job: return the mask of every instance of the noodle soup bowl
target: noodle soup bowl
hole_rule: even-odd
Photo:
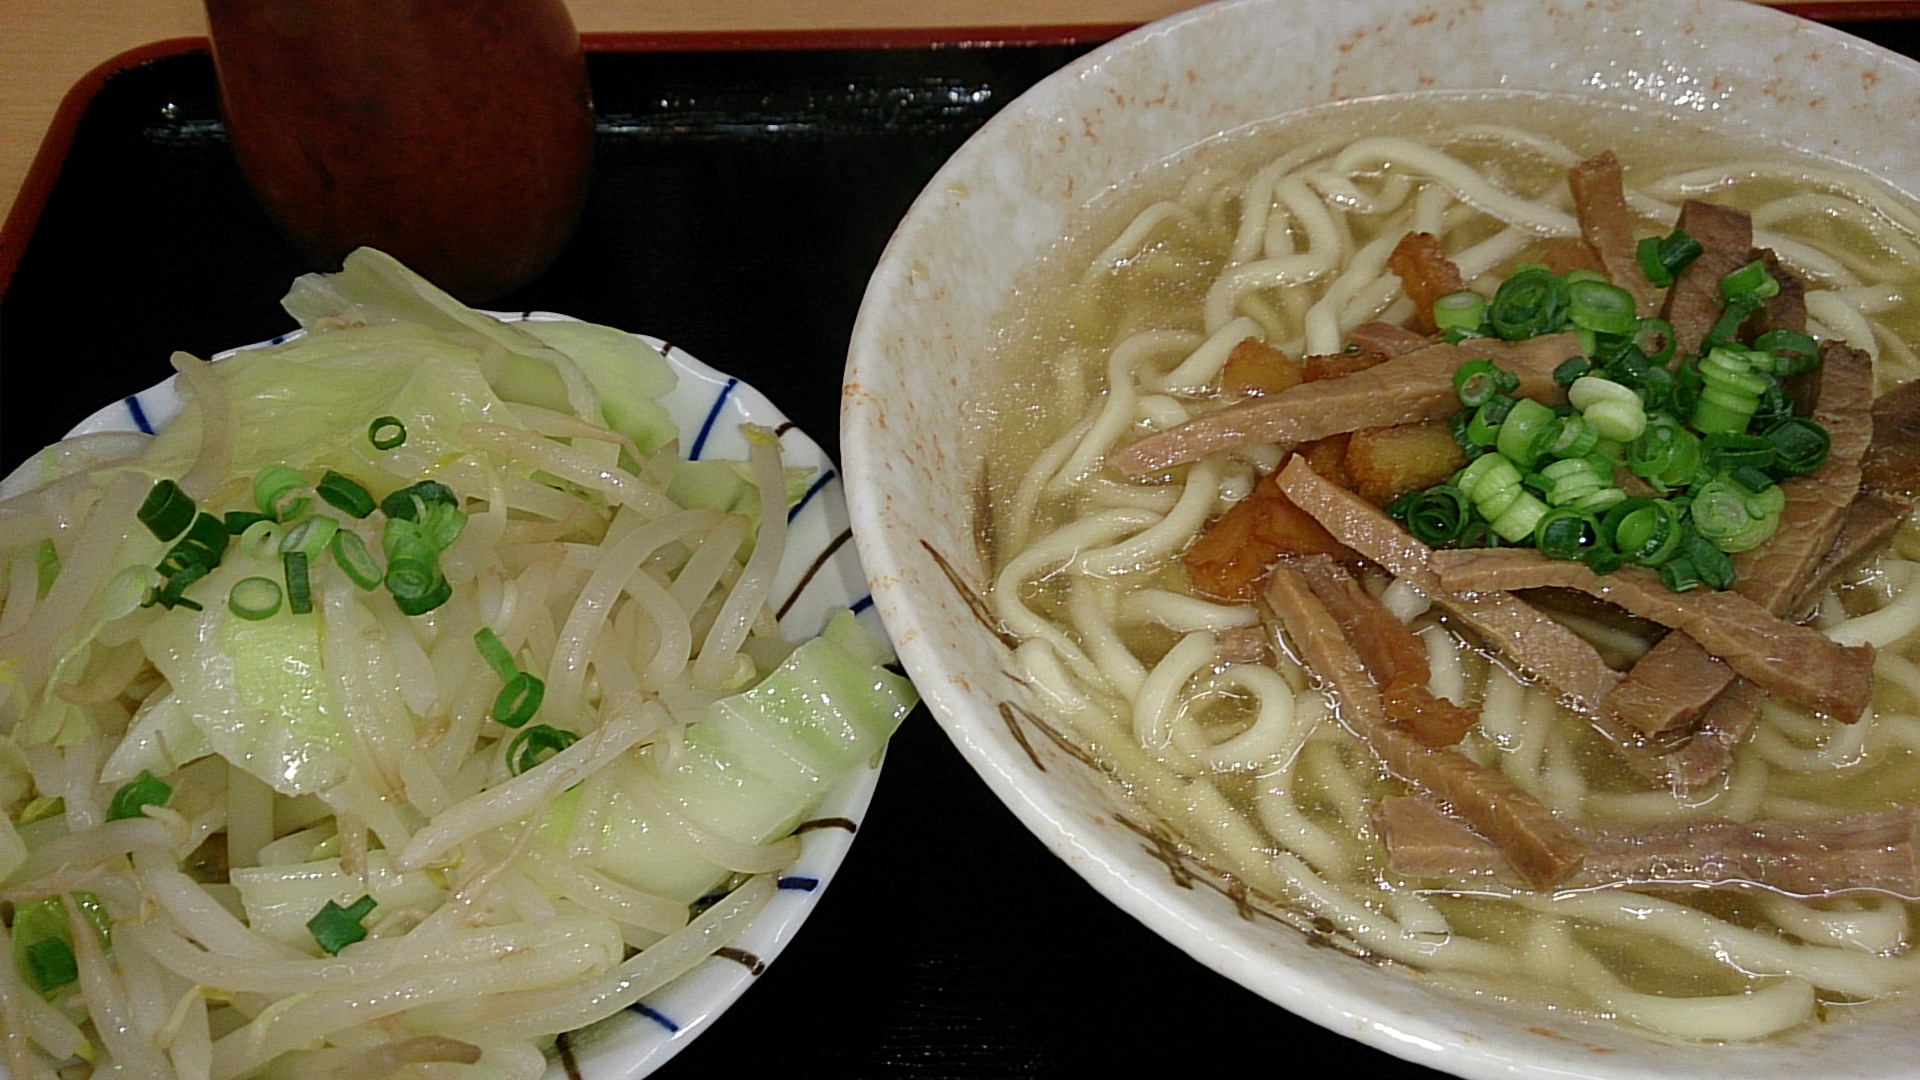
[[[1242,0],[1191,10],[1118,39],[1042,82],[1003,110],[945,165],[905,217],[873,276],[853,337],[843,400],[843,455],[853,527],[879,612],[931,710],[970,763],[1015,814],[1095,889],[1202,963],[1302,1017],[1397,1055],[1466,1077],[1642,1077],[1705,1072],[1732,1077],[1886,1077],[1909,1074],[1920,1047],[1912,1000],[1828,1011],[1826,1019],[1756,1043],[1700,1043],[1601,1020],[1482,1001],[1435,988],[1394,965],[1363,961],[1280,897],[1251,894],[1147,803],[1124,796],[1099,755],[1084,751],[1025,677],[1014,637],[993,613],[986,460],[1000,426],[1026,407],[1007,398],[1002,332],[1020,285],[1095,197],[1134,188],[1165,161],[1222,134],[1306,107],[1400,92],[1514,90],[1585,96],[1600,104],[1743,130],[1857,165],[1910,192],[1920,185],[1920,144],[1908,130],[1920,95],[1920,66],[1843,34],[1760,6],[1707,0],[1489,0],[1468,4],[1422,0]]]

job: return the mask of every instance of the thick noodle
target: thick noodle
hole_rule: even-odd
[[[993,609],[1018,641],[1018,671],[1111,774],[1180,836],[1191,857],[1262,891],[1282,907],[1328,920],[1358,949],[1403,964],[1439,984],[1580,1010],[1684,1039],[1749,1040],[1792,1028],[1826,1003],[1881,997],[1920,984],[1908,902],[1890,897],[1820,900],[1769,894],[1711,897],[1697,906],[1628,893],[1530,894],[1491,884],[1468,894],[1389,872],[1369,818],[1382,795],[1404,790],[1330,713],[1331,703],[1270,637],[1266,662],[1224,650],[1221,636],[1258,622],[1258,612],[1189,596],[1177,557],[1211,518],[1248,492],[1245,452],[1222,452],[1160,479],[1131,483],[1101,463],[1132,439],[1221,405],[1210,386],[1234,343],[1249,337],[1308,353],[1337,353],[1356,324],[1409,311],[1384,257],[1406,231],[1427,230],[1483,291],[1544,239],[1577,235],[1563,170],[1607,142],[1578,150],[1525,124],[1478,122],[1409,134],[1317,143],[1264,160],[1235,159],[1244,181],[1214,160],[1181,200],[1149,201],[1137,215],[1076,241],[1097,255],[1028,287],[1030,326],[1009,338],[1042,399],[1091,379],[1090,393],[1049,410],[989,464],[995,489]],[[1492,662],[1405,582],[1388,583],[1385,603],[1418,633],[1436,695],[1475,710],[1480,721],[1458,751],[1498,771],[1567,820],[1808,819],[1859,809],[1845,792],[1862,784],[1920,799],[1920,591],[1905,540],[1875,570],[1879,586],[1828,598],[1825,630],[1836,641],[1880,646],[1880,687],[1866,719],[1844,727],[1772,702],[1724,788],[1688,799],[1638,788],[1586,720]],[[1627,147],[1629,195],[1642,235],[1670,230],[1679,199],[1703,192],[1753,209],[1761,243],[1813,283],[1807,305],[1818,327],[1882,357],[1881,387],[1915,373],[1891,370],[1920,326],[1920,213],[1863,177],[1820,165],[1703,164],[1699,154]],[[1356,133],[1392,126],[1389,101],[1343,120]],[[1243,139],[1242,146],[1284,146],[1300,127]],[[1836,220],[1862,244],[1835,250]],[[1048,308],[1072,312],[1072,326],[1049,320]],[[1187,270],[1169,283],[1169,259]]]

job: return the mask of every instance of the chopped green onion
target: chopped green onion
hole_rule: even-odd
[[[171,479],[161,479],[153,485],[137,512],[137,518],[161,542],[171,542],[192,524],[197,514],[197,504]]]
[[[298,516],[308,505],[309,500],[305,498],[291,498],[294,492],[306,485],[305,477],[297,470],[283,464],[276,464],[261,470],[255,477],[253,484],[253,498],[260,512],[282,522]]]
[[[1732,343],[1744,321],[1763,306],[1762,300],[1755,293],[1742,293],[1729,298],[1723,312],[1703,340],[1703,349],[1710,349]]]
[[[1682,427],[1671,417],[1664,414],[1654,414],[1641,436],[1630,445],[1626,463],[1630,471],[1663,492],[1685,487],[1691,483],[1700,470],[1702,458],[1702,443],[1699,437]]]
[[[1774,358],[1772,372],[1777,377],[1783,378],[1813,370],[1819,366],[1818,348],[1813,338],[1803,333],[1781,329],[1769,331],[1754,338],[1753,348]]]
[[[1599,530],[1599,523],[1592,514],[1564,507],[1549,512],[1539,520],[1534,533],[1535,546],[1549,558],[1568,560],[1585,560],[1590,552],[1603,543]]]
[[[1456,543],[1463,537],[1472,518],[1472,506],[1465,492],[1452,485],[1442,484],[1402,496],[1389,510],[1390,514],[1403,521],[1415,538],[1430,546],[1438,547]]]
[[[1594,365],[1586,356],[1576,356],[1568,359],[1556,367],[1552,377],[1557,386],[1564,388],[1593,369]]]
[[[1780,285],[1768,272],[1763,261],[1753,260],[1724,275],[1719,282],[1720,293],[1728,300],[1743,296],[1749,296],[1763,300],[1778,294]]]
[[[309,575],[309,560],[304,552],[295,550],[282,553],[283,571],[286,581],[286,593],[288,610],[294,614],[306,614],[312,611]]]
[[[444,503],[434,503],[426,507],[419,523],[422,536],[437,551],[446,551],[463,531],[467,521],[467,515],[456,506]]]
[[[516,671],[506,679],[505,685],[496,697],[492,710],[493,718],[504,726],[518,728],[524,725],[537,711],[544,698],[544,682],[537,677],[523,671]]]
[[[1499,427],[1510,413],[1517,399],[1502,395],[1497,395],[1478,407],[1468,421],[1465,429],[1468,439],[1477,446],[1492,447],[1497,443]]]
[[[268,558],[278,553],[280,543],[285,531],[279,523],[268,517],[251,523],[239,536],[237,545],[243,556],[258,559]]]
[[[1691,423],[1695,430],[1703,434],[1718,432],[1744,432],[1758,407],[1761,394],[1765,392],[1769,384],[1766,378],[1754,372],[1744,350],[1717,346],[1699,361],[1698,370],[1702,385]]]
[[[1648,237],[1639,242],[1636,249],[1637,260],[1643,272],[1655,286],[1665,288],[1672,285],[1676,276],[1704,251],[1702,245],[1683,230],[1676,229],[1666,237]]]
[[[573,732],[543,724],[526,727],[510,741],[506,751],[511,771],[516,775],[523,773],[541,763],[547,753],[559,753],[578,740],[579,736]]]
[[[496,632],[489,627],[482,627],[474,636],[476,647],[488,664],[502,680],[509,680],[520,671],[511,653],[500,640]]]
[[[323,552],[339,529],[338,520],[328,515],[316,514],[301,520],[288,529],[280,542],[279,551],[283,553],[298,551],[307,557],[310,562]]]
[[[78,979],[77,965],[72,946],[71,929],[64,902],[57,896],[15,903],[11,928],[12,957],[16,970],[35,991],[48,998]],[[111,922],[98,897],[91,893],[77,891],[69,894],[83,917],[104,940],[109,939]]]
[[[1632,334],[1632,343],[1646,358],[1647,363],[1655,368],[1664,369],[1670,365],[1676,346],[1676,336],[1672,324],[1665,319],[1648,317],[1641,319]]]
[[[1519,270],[1502,283],[1487,311],[1487,322],[1494,335],[1506,340],[1521,340],[1560,330],[1567,322],[1568,287],[1562,278],[1539,266],[1531,266]]]
[[[1721,551],[1731,553],[1749,550],[1768,539],[1776,529],[1785,494],[1774,484],[1757,493],[1729,475],[1723,475],[1709,481],[1695,492],[1690,508],[1693,526],[1697,533]]]
[[[238,617],[252,622],[269,618],[279,611],[282,600],[282,591],[279,585],[268,577],[250,576],[235,583],[230,590],[228,600],[229,611]]]
[[[1774,448],[1773,470],[1792,477],[1809,474],[1826,462],[1830,448],[1831,437],[1824,427],[1811,419],[1796,417],[1789,417],[1775,423],[1765,431],[1764,437]]]
[[[1480,334],[1487,305],[1486,299],[1470,289],[1441,296],[1433,302],[1432,315],[1436,328],[1443,331],[1460,331],[1470,336]]]
[[[351,479],[333,470],[328,470],[316,488],[316,493],[329,504],[356,519],[363,519],[370,515],[376,504],[367,489]]]
[[[435,481],[425,480],[392,492],[380,502],[380,509],[388,518],[407,521],[418,521],[426,507],[441,503],[458,507],[459,499],[448,487]]]
[[[368,429],[368,440],[375,449],[384,451],[396,448],[406,442],[407,434],[404,424],[395,416],[387,415],[378,418],[371,422]]]
[[[395,597],[404,599],[421,597],[431,592],[441,575],[436,561],[430,556],[398,555],[389,562],[384,580],[386,587]]]
[[[1634,298],[1626,290],[1605,281],[1585,278],[1568,282],[1568,318],[1574,326],[1601,334],[1624,335],[1631,333],[1637,324]]]
[[[396,607],[404,614],[411,617],[427,613],[439,607],[451,597],[451,587],[444,577],[439,577],[436,584],[426,593],[405,597],[398,595],[394,596]]]
[[[1461,364],[1454,374],[1453,383],[1458,398],[1464,407],[1477,408],[1497,395],[1509,394],[1519,387],[1519,376],[1498,367],[1486,359],[1473,359]]]
[[[1629,499],[1617,505],[1602,518],[1602,533],[1625,560],[1642,565],[1657,566],[1673,558],[1680,550],[1688,533],[1681,509],[1665,499]]]
[[[107,820],[113,821],[143,817],[146,805],[164,806],[172,794],[171,786],[155,777],[149,770],[143,769],[136,778],[119,788],[112,797],[107,813]]]
[[[1550,408],[1529,399],[1519,399],[1499,426],[1495,444],[1501,454],[1521,468],[1530,468],[1544,455],[1560,434],[1559,419]]]
[[[1703,463],[1708,470],[1717,472],[1746,467],[1765,470],[1772,465],[1776,455],[1775,445],[1765,437],[1741,432],[1716,432],[1706,436],[1702,441]]]
[[[184,597],[185,589],[209,573],[220,564],[231,538],[222,519],[202,511],[156,566],[162,580],[144,602],[148,606],[158,605],[170,608],[180,606],[201,611],[201,605]]]
[[[334,533],[328,546],[335,561],[354,584],[363,590],[371,590],[380,585],[384,578],[384,573],[374,560],[360,536],[348,529],[342,529]]]
[[[272,518],[267,515],[253,511],[235,510],[223,514],[223,524],[230,535],[243,537],[246,532],[262,522],[272,522]]]
[[[368,935],[362,920],[378,905],[369,895],[364,895],[345,909],[332,900],[327,901],[316,915],[306,922],[306,927],[320,948],[330,955],[336,955],[347,946],[362,940]]]

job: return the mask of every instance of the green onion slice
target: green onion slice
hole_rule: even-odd
[[[537,711],[544,698],[544,682],[537,677],[522,671],[516,671],[507,678],[505,685],[496,697],[492,711],[493,718],[503,725],[512,728],[522,727]]]
[[[172,794],[171,786],[153,776],[151,772],[143,769],[136,778],[119,788],[112,797],[107,813],[108,821],[138,818],[144,816],[143,808],[150,805],[164,806]]]
[[[354,584],[363,590],[371,590],[380,585],[384,578],[384,573],[374,560],[361,537],[349,529],[340,529],[334,533],[328,547],[335,561]]]
[[[384,451],[396,448],[406,442],[407,434],[405,426],[396,416],[384,415],[372,421],[368,428],[368,440],[375,449]]]
[[[357,482],[333,470],[327,470],[316,488],[316,493],[330,505],[356,519],[363,519],[370,515],[377,505],[368,490]]]
[[[503,681],[511,679],[519,670],[510,651],[505,646],[491,627],[483,627],[473,636],[478,650],[489,665]]]
[[[297,551],[306,556],[310,562],[323,552],[339,529],[339,521],[329,515],[315,514],[296,523],[287,531],[281,540],[279,547],[281,553]]]
[[[306,922],[307,928],[321,949],[330,955],[336,955],[347,946],[362,940],[368,935],[362,920],[378,905],[369,895],[365,895],[344,909],[334,901],[328,900],[316,915]]]
[[[516,775],[523,773],[541,763],[548,754],[561,752],[580,738],[576,733],[544,724],[524,728],[510,741],[506,752],[511,771]]]
[[[1459,401],[1467,408],[1477,408],[1497,395],[1509,394],[1519,387],[1519,376],[1499,368],[1488,359],[1473,359],[1461,364],[1454,374],[1453,383]]]
[[[278,583],[269,578],[258,576],[250,576],[235,583],[229,592],[228,608],[236,616],[251,621],[257,621],[269,618],[279,611],[282,601],[282,590]]]
[[[283,464],[276,464],[261,470],[255,477],[253,484],[253,497],[259,511],[277,520],[285,521],[295,517],[304,511],[309,501],[305,497],[293,498],[294,493],[306,484],[304,476],[297,470]]]
[[[137,518],[161,542],[172,542],[194,522],[198,510],[193,500],[171,479],[161,479],[153,485],[137,512]]]
[[[286,582],[287,609],[294,614],[306,614],[312,612],[312,603],[309,578],[309,559],[303,551],[294,550],[282,553],[283,571]]]

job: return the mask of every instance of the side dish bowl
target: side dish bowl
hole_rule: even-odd
[[[635,1080],[653,1073],[713,1023],[784,949],[820,899],[846,855],[878,783],[880,761],[854,771],[828,790],[800,837],[799,855],[779,875],[776,895],[731,944],[619,1014],[563,1037],[548,1072],[551,1080]],[[841,480],[826,452],[757,389],[660,339],[637,334],[665,357],[678,381],[660,400],[678,428],[682,452],[688,459],[745,459],[748,453],[744,425],[759,425],[777,431],[787,466],[812,471],[807,496],[790,510],[787,546],[773,585],[781,627],[796,642],[817,635],[837,609],[852,608],[870,633],[883,632],[870,606],[856,551],[847,541],[848,522]],[[165,429],[183,406],[173,378],[96,411],[69,435]],[[495,315],[507,322],[571,318],[540,312]],[[25,483],[30,463],[0,488]],[[8,1080],[8,1068],[0,1063],[0,1080]],[[213,357],[219,360],[242,350],[230,350]]]
[[[1908,131],[1920,93],[1920,65],[1826,27],[1757,5],[1710,0],[1415,0],[1352,0],[1233,0],[1181,14],[1114,41],[1040,83],[985,126],[938,173],[904,219],[872,278],[853,336],[844,390],[842,451],[853,527],[880,616],[932,712],[983,779],[1035,834],[1105,896],[1202,963],[1300,1016],[1399,1056],[1467,1077],[1646,1077],[1704,1072],[1731,1077],[1889,1077],[1909,1074],[1920,1040],[1910,999],[1870,1007],[1757,1044],[1702,1045],[1635,1034],[1627,1029],[1473,1002],[1314,942],[1197,859],[1179,854],[1166,827],[1107,780],[1096,761],[1067,744],[1019,677],[1007,641],[983,603],[992,581],[982,549],[984,462],[1007,376],[995,364],[997,333],[1023,276],[1065,234],[1083,205],[1203,140],[1295,110],[1325,103],[1416,90],[1515,90],[1584,95],[1598,102],[1738,128],[1861,167],[1910,194],[1920,188],[1920,148]]]

